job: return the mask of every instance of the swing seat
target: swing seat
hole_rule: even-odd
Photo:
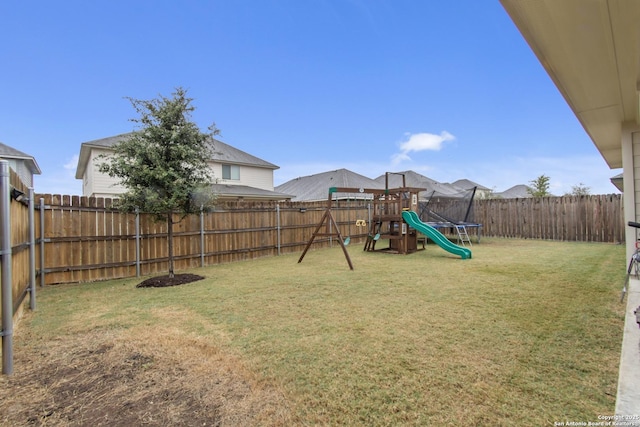
[[[379,240],[381,236],[380,237],[380,233],[377,233],[373,238],[373,240],[377,241],[378,240]]]
[[[344,239],[344,244],[345,246],[349,244],[350,242],[350,236]]]

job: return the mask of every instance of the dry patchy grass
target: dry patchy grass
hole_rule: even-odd
[[[128,328],[103,328],[83,329],[44,339],[25,330],[21,331],[15,363],[18,367],[16,375],[2,378],[0,413],[2,425],[109,426],[149,425],[154,426],[182,425],[195,426],[287,425],[290,417],[284,397],[277,389],[261,383],[238,358],[222,351],[203,337],[186,336],[179,328],[168,327],[173,321],[185,317],[184,313],[165,309],[154,311],[159,324]]]

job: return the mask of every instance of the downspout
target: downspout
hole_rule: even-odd
[[[633,130],[627,126],[623,126],[622,129],[621,139],[623,167],[623,195],[624,225],[626,247],[625,268],[626,266],[626,260],[630,259],[635,250],[636,234],[636,229],[626,225],[630,221],[638,222],[639,214],[636,210],[635,167],[634,152]]]

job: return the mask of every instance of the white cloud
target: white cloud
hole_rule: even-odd
[[[400,143],[399,147],[401,151],[392,155],[391,160],[393,166],[397,166],[400,162],[412,160],[408,153],[430,150],[428,151],[439,151],[445,142],[452,141],[456,138],[447,131],[443,131],[438,135],[429,133],[405,134],[408,138],[406,140]]]
[[[391,164],[394,168],[395,167],[404,161],[409,161],[412,159],[405,153],[396,153],[391,156]]]
[[[414,151],[416,152],[427,150],[439,151],[441,149],[444,142],[454,140],[454,136],[444,130],[440,135],[431,134],[429,133],[407,134],[409,136],[408,140],[400,144],[400,148],[404,154]]]
[[[78,164],[79,157],[78,155],[74,155],[67,163],[63,165],[64,169],[71,170],[75,171],[74,172],[74,175]]]

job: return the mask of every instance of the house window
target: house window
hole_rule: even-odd
[[[222,165],[222,178],[225,180],[240,180],[240,167],[236,165]]]

